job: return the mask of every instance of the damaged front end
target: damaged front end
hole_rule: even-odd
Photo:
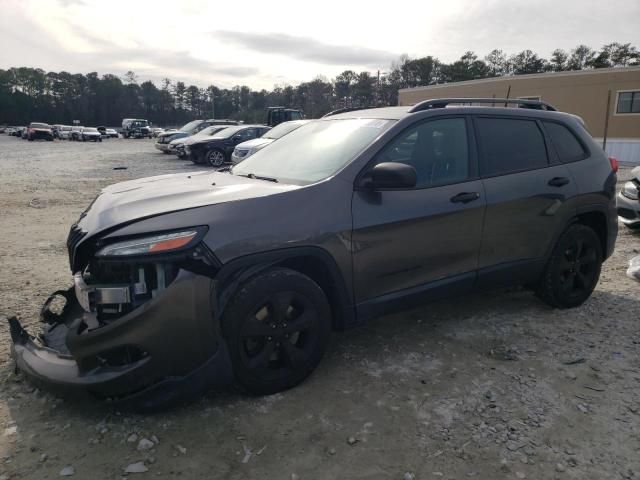
[[[19,369],[29,376],[53,387],[68,388],[79,387],[100,398],[131,402],[138,408],[162,407],[191,396],[213,383],[227,383],[231,378],[231,368],[225,344],[221,337],[212,300],[215,274],[219,266],[215,257],[201,241],[206,231],[205,227],[126,238],[92,239],[74,225],[67,241],[74,284],[69,290],[55,292],[47,301],[42,309],[43,333],[35,337],[28,334],[16,319],[11,319],[12,352]],[[65,306],[56,310],[54,306],[60,296]]]

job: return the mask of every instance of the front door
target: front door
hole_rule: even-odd
[[[416,188],[402,190],[370,191],[355,191],[352,202],[354,287],[357,304],[383,295],[421,289],[435,281],[465,277],[468,284],[473,283],[478,260],[485,204],[482,182],[478,179],[475,152],[469,139],[470,121],[463,116],[452,116],[419,122],[401,133],[379,152],[366,169],[383,162],[401,162],[413,166],[418,174]]]

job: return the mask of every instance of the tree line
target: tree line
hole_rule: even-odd
[[[135,72],[128,72],[121,78],[113,74],[53,72],[46,72],[39,68],[19,67],[0,71],[0,124],[23,125],[33,121],[69,124],[75,119],[86,125],[119,125],[124,117],[145,118],[157,125],[178,125],[196,118],[227,118],[252,122],[264,122],[266,107],[280,105],[303,110],[307,118],[316,118],[336,108],[397,105],[399,89],[484,78],[526,74],[640,65],[640,53],[634,45],[614,42],[595,50],[582,44],[569,51],[555,49],[548,60],[528,49],[509,56],[498,48],[481,58],[470,50],[455,61],[447,64],[432,56],[417,58],[401,57],[391,65],[388,72],[375,72],[346,70],[331,80],[321,76],[298,85],[277,85],[271,90],[253,90],[245,85],[224,89],[211,85],[204,88],[165,78],[157,85],[151,81],[138,82]]]

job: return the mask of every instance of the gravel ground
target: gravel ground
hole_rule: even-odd
[[[628,260],[640,250],[640,237],[621,228],[614,256],[605,264],[599,284],[591,299],[579,308],[567,311],[553,310],[523,291],[496,292],[436,303],[376,320],[362,328],[334,335],[330,350],[314,375],[301,386],[282,394],[258,398],[214,391],[184,408],[151,416],[132,415],[92,401],[65,401],[37,390],[13,371],[9,355],[8,329],[4,317],[17,313],[27,325],[35,326],[38,309],[50,292],[70,282],[64,243],[69,226],[103,186],[124,179],[196,169],[190,164],[154,151],[151,141],[115,139],[100,144],[29,142],[0,135],[0,445],[0,480],[57,478],[68,474],[83,479],[116,479],[128,474],[138,478],[239,479],[464,479],[637,479],[640,474],[640,285],[624,276]],[[630,174],[623,168],[620,180]]]

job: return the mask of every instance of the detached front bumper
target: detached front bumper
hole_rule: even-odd
[[[81,308],[73,292],[67,295],[68,303],[61,316],[57,317],[42,339],[36,341],[22,327],[16,319],[11,319],[12,354],[20,370],[33,379],[55,390],[82,389],[100,398],[130,403],[136,408],[150,409],[163,407],[187,399],[213,385],[225,385],[232,380],[232,369],[226,346],[214,321],[210,301],[212,286],[209,278],[181,270],[175,280],[157,296],[111,323],[91,329],[88,325],[95,325],[95,319]],[[56,336],[55,329],[60,329],[64,336],[61,342],[46,341]],[[49,312],[48,323],[56,315]]]

